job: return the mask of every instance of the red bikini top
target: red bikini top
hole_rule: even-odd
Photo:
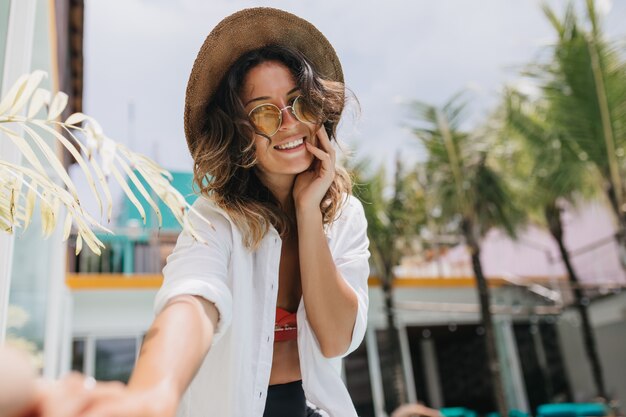
[[[293,340],[297,339],[297,322],[296,313],[292,313],[277,306],[276,311],[275,334],[274,341],[276,342],[289,340]]]

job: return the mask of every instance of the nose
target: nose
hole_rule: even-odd
[[[299,122],[294,116],[292,106],[286,106],[281,109],[282,118],[282,122],[279,130],[289,130]]]

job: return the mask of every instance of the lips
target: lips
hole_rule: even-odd
[[[281,151],[286,151],[296,149],[301,147],[304,146],[304,142],[306,141],[306,136],[302,136],[304,137],[290,138],[286,140],[285,140],[279,144],[274,146],[274,149]]]

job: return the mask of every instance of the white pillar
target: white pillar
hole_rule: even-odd
[[[72,362],[73,334],[72,324],[73,308],[73,297],[70,291],[66,289],[63,296],[63,327],[61,345],[61,357],[58,372],[59,375],[63,375],[67,373],[71,370]]]
[[[34,27],[36,8],[36,0],[11,0],[7,33],[3,76],[0,91],[0,96],[6,93],[13,84],[22,74],[30,72],[34,32]],[[14,241],[14,236],[4,233],[0,233],[0,345],[4,343],[6,335],[9,297],[11,278]],[[4,137],[0,141],[0,153],[3,159],[15,163],[20,163],[21,158],[18,149]]]
[[[66,324],[66,317],[63,311],[69,308],[68,304],[63,302],[68,296],[69,291],[65,283],[66,259],[66,252],[67,245],[62,240],[62,227],[57,227],[49,239],[57,244],[49,244],[50,258],[49,281],[46,302],[45,334],[44,335],[44,363],[43,376],[52,379],[59,377],[62,370],[61,367],[63,351],[63,347],[65,343],[64,339],[68,330],[64,328]],[[60,210],[59,218],[65,218],[65,210]]]
[[[510,409],[516,409],[525,412],[529,412],[529,406],[525,388],[517,346],[513,331],[511,318],[502,316],[495,319],[494,322],[496,341],[498,346],[499,360],[504,387],[508,405]]]
[[[385,403],[382,383],[382,379],[376,334],[376,329],[372,326],[366,331],[365,339],[367,350],[368,362],[370,378],[375,415],[379,417],[387,417],[385,410]]]
[[[96,349],[96,342],[95,338],[93,334],[89,334],[85,339],[84,356],[84,367],[83,372],[85,375],[95,377],[95,373]]]
[[[398,329],[401,353],[402,362],[405,378],[409,403],[416,403],[418,399],[417,399],[414,376],[412,360],[408,339],[406,325],[398,320]]]
[[[423,363],[428,388],[430,407],[435,408],[440,408],[443,406],[443,402],[437,362],[436,350],[432,339],[423,339],[421,343]]]

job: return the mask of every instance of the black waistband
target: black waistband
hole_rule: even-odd
[[[270,385],[268,391],[264,414],[263,417],[307,417],[307,410],[306,401],[301,380],[297,380],[289,383]]]

